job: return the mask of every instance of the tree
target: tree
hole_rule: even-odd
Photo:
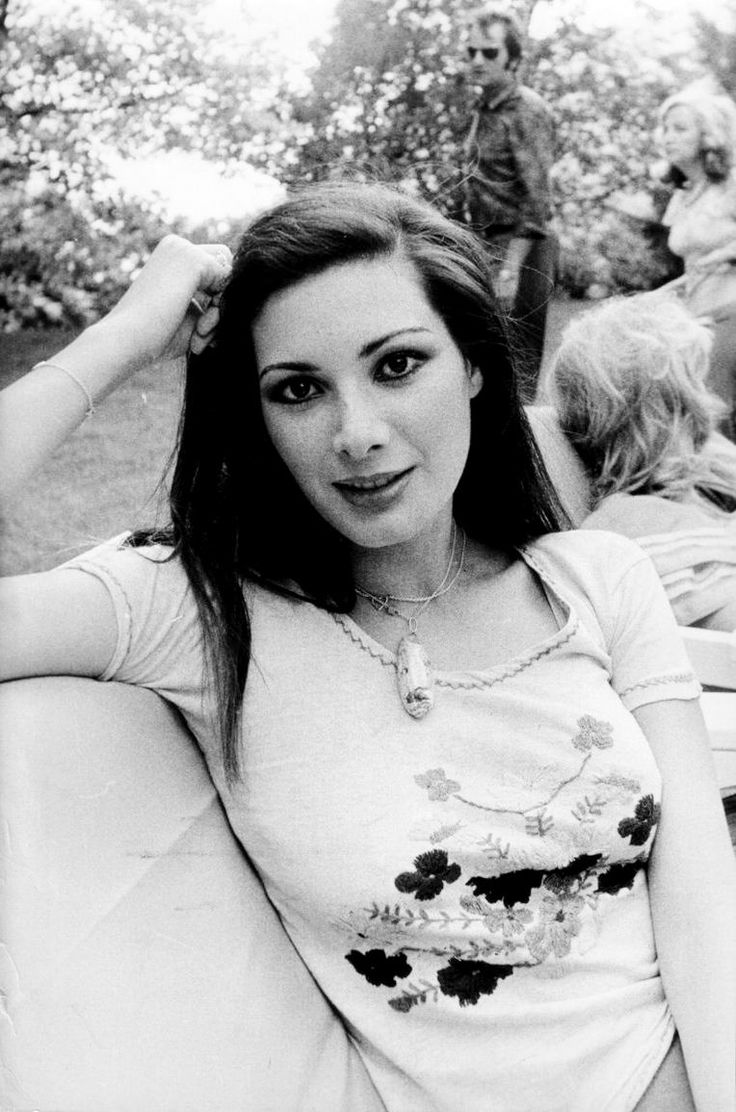
[[[730,18],[731,28],[720,27],[700,14],[695,14],[695,39],[699,55],[704,65],[721,85],[732,97],[736,98],[736,15],[732,10]]]
[[[308,125],[292,177],[315,179],[351,173],[358,177],[397,181],[432,197],[451,212],[458,207],[461,169],[457,150],[467,112],[457,49],[457,27],[462,18],[463,0],[339,0],[333,36],[321,54],[310,92],[296,108],[298,119]]]
[[[232,49],[223,33],[207,28],[198,0],[88,0],[84,8],[72,4],[43,15],[31,0],[2,0],[0,15],[0,212],[4,233],[0,256],[0,328],[85,319],[114,298],[163,230],[160,211],[123,197],[111,168],[110,155],[130,156],[183,147],[223,166],[245,158],[283,124],[268,108],[264,90],[274,84],[273,59],[259,43],[246,56]]]
[[[452,215],[462,208],[463,143],[469,126],[470,97],[461,72],[459,34],[470,6],[465,0],[343,0],[337,5],[334,37],[321,53],[311,92],[298,107],[299,118],[307,125],[292,178],[315,178],[345,175],[392,180],[434,201]],[[658,52],[653,32],[646,55],[622,34],[585,28],[584,5],[573,0],[547,0],[559,22],[553,34],[530,41],[522,77],[553,105],[558,119],[558,156],[553,175],[556,220],[562,232],[563,278],[575,294],[601,279],[626,287],[621,266],[616,280],[595,243],[602,223],[610,240],[613,219],[606,207],[618,192],[646,185],[657,105],[692,72],[692,62]],[[514,6],[523,24],[534,15],[535,0],[521,0]],[[658,281],[658,273],[641,272],[640,285]],[[651,28],[661,25],[667,16],[651,10]],[[641,243],[640,270],[650,247]]]

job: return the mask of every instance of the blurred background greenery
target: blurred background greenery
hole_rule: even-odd
[[[0,330],[83,325],[117,298],[164,230],[174,229],[201,239],[234,239],[253,213],[295,182],[343,175],[390,180],[433,200],[448,213],[458,212],[469,94],[463,79],[457,33],[474,0],[334,0],[334,6],[280,3],[284,19],[308,42],[312,9],[323,33],[298,57],[256,14],[264,5],[248,0],[0,0]],[[653,245],[650,218],[660,201],[650,175],[657,108],[667,94],[706,75],[733,92],[736,79],[736,12],[730,0],[714,5],[710,19],[684,4],[638,0],[629,18],[601,19],[608,9],[628,8],[595,0],[509,0],[531,32],[523,78],[554,106],[559,122],[559,142],[554,172],[555,218],[562,241],[561,290],[575,297],[651,287],[667,277],[673,261]],[[156,187],[157,169],[166,164],[170,183],[199,185],[198,204],[174,206]],[[227,205],[220,203],[225,182],[231,185]]]

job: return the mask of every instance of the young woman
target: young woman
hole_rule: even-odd
[[[580,455],[590,475],[593,511],[581,527],[604,529],[641,539],[646,548],[649,536],[662,568],[663,580],[679,622],[726,630],[736,629],[736,447],[715,431],[725,405],[707,386],[712,333],[678,301],[644,296],[610,299],[568,323],[550,365],[544,385],[545,395],[556,411],[562,428]],[[662,535],[672,534],[670,545]]]
[[[727,1112],[734,1103],[734,867],[693,678],[649,559],[626,539],[594,533],[557,532],[558,514],[523,415],[482,249],[471,234],[414,200],[379,186],[315,187],[256,220],[243,237],[217,309],[199,327],[210,343],[190,360],[168,534],[104,546],[52,572],[11,582],[5,587],[6,676],[68,672],[147,685],[180,707],[201,746],[230,818],[302,958],[348,1028],[389,1112],[482,1109],[587,1112],[592,1108]],[[84,412],[99,383],[167,346],[198,286],[219,285],[210,251],[170,240],[150,262],[149,283],[129,292],[118,311],[58,355],[55,384]]]
[[[660,110],[661,143],[670,166],[665,179],[675,185],[675,190],[663,218],[664,224],[670,228],[668,244],[672,252],[683,259],[686,273],[667,288],[676,290],[693,313],[709,319],[713,327],[715,340],[710,378],[711,386],[727,403],[728,409],[723,429],[734,437],[733,412],[735,403],[733,346],[736,334],[736,106],[728,97],[692,88],[667,99]]]

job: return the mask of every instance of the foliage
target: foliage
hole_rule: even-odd
[[[37,0],[1,0],[0,13],[0,213],[5,233],[0,251],[0,329],[12,329],[34,323],[80,322],[114,299],[162,232],[162,217],[156,206],[124,197],[114,183],[111,156],[132,157],[168,149],[186,149],[221,165],[240,160],[282,124],[268,108],[265,91],[280,80],[266,49],[255,44],[247,55],[231,50],[224,36],[206,27],[202,6],[195,0],[87,0],[86,7],[54,5],[41,16]]]
[[[162,232],[165,216],[155,204],[123,195],[113,178],[112,156],[131,157],[179,149],[195,153],[221,169],[248,161],[287,183],[337,176],[392,180],[459,216],[463,208],[464,143],[473,102],[463,74],[460,39],[470,0],[338,0],[333,37],[319,48],[318,64],[298,93],[289,82],[286,62],[267,40],[241,47],[208,23],[207,7],[198,0],[83,0],[49,4],[48,0],[0,0],[0,219],[5,233],[0,247],[0,329],[85,322],[116,298]],[[642,288],[666,276],[671,259],[648,256],[649,242],[610,209],[617,193],[647,189],[648,163],[653,156],[652,125],[660,100],[710,65],[726,86],[734,87],[736,34],[698,20],[699,54],[669,57],[650,34],[645,43],[586,27],[583,0],[509,0],[525,24],[536,9],[557,16],[555,33],[531,39],[522,78],[548,100],[557,113],[559,140],[553,185],[556,224],[562,240],[562,283],[571,292]],[[201,228],[201,235],[227,239],[227,229]],[[651,32],[668,18],[651,12]]]
[[[298,107],[298,118],[307,125],[291,178],[316,179],[349,174],[361,178],[401,182],[409,189],[434,198],[445,210],[456,211],[460,208],[461,159],[457,156],[467,122],[467,99],[462,78],[457,37],[464,6],[460,0],[339,0],[333,37],[321,54],[319,67],[313,76],[313,88]]]
[[[465,84],[460,55],[462,26],[469,6],[462,0],[340,0],[333,40],[323,50],[311,93],[299,105],[299,118],[306,126],[292,180],[348,175],[392,180],[438,203],[449,214],[462,212],[463,147],[472,108],[472,94]],[[621,228],[621,236],[637,248],[629,258],[641,264],[638,274],[607,265],[599,230],[610,200],[621,190],[640,188],[647,178],[656,108],[692,71],[689,59],[658,56],[653,37],[645,53],[622,35],[586,29],[580,16],[584,6],[565,0],[551,0],[551,6],[562,16],[553,35],[531,41],[523,78],[553,106],[558,120],[558,155],[552,175],[556,224],[561,236],[563,282],[576,294],[603,282],[615,288],[638,288],[661,279],[661,258],[651,272],[645,264],[646,242],[632,243],[633,230]],[[525,20],[535,7],[533,0],[516,5]],[[652,12],[651,20],[667,18]]]
[[[694,15],[695,37],[698,53],[703,63],[716,79],[731,96],[736,98],[736,13],[731,9],[730,16],[730,28],[720,27],[700,14]]]

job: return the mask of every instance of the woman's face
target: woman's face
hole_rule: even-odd
[[[701,130],[696,115],[686,106],[674,106],[665,115],[662,126],[662,139],[664,152],[669,162],[685,173],[694,166],[699,164],[701,159]]]
[[[412,265],[398,255],[345,263],[308,278],[270,298],[254,324],[253,331],[264,419],[276,449],[314,509],[347,539],[360,548],[378,548],[433,534],[440,522],[450,521],[453,494],[464,468],[470,442],[470,402],[482,385],[481,373],[469,368],[442,320],[429,304]]]

